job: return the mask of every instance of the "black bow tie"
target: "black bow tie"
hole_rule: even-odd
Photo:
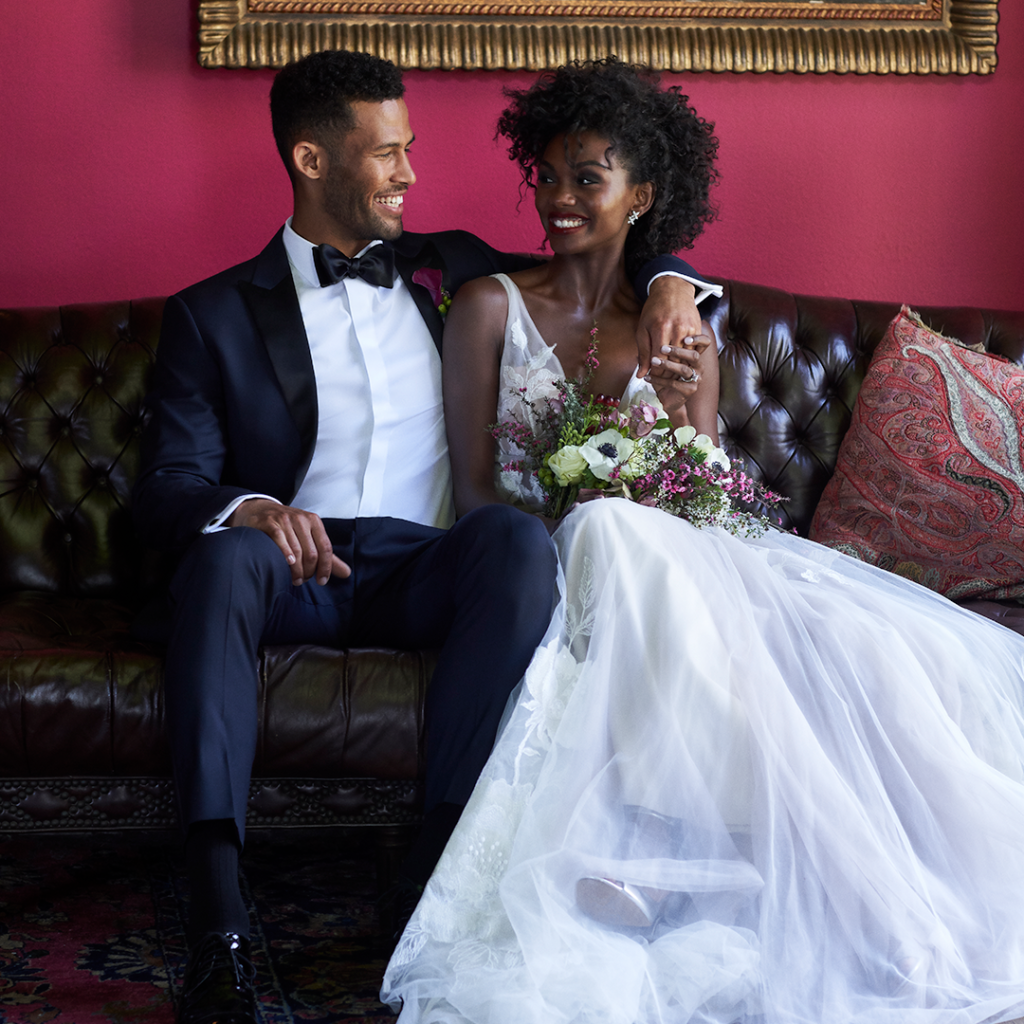
[[[394,283],[394,253],[390,246],[384,244],[374,245],[361,256],[349,258],[332,246],[325,244],[313,248],[313,256],[320,286],[325,287],[347,278],[360,278],[377,287],[392,288]]]

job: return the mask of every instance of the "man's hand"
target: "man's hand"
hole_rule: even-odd
[[[646,377],[650,371],[652,358],[660,353],[664,346],[678,346],[684,338],[701,336],[701,318],[694,301],[695,291],[693,284],[673,275],[665,275],[658,278],[651,284],[648,299],[643,305],[636,335],[638,350],[638,377]]]
[[[262,531],[272,538],[285,556],[291,568],[293,585],[298,585],[315,576],[318,585],[325,585],[331,575],[346,579],[351,573],[350,567],[335,555],[320,517],[315,514],[287,506],[262,498],[254,498],[241,503],[227,520],[227,526],[248,526]]]

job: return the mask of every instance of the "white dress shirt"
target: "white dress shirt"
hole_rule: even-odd
[[[318,406],[318,432],[312,461],[291,505],[327,518],[394,517],[445,529],[454,522],[451,475],[443,416],[440,355],[405,283],[396,273],[393,289],[374,286],[357,277],[320,288],[313,258],[314,245],[293,231],[289,217],[283,236],[314,368]],[[251,494],[235,500],[207,525],[206,532],[218,529],[244,499],[268,496]]]

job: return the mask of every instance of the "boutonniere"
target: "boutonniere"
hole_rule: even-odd
[[[423,267],[413,273],[412,278],[413,283],[425,287],[430,294],[433,303],[444,321],[451,303],[451,296],[448,290],[444,285],[444,274],[442,270],[433,268]]]

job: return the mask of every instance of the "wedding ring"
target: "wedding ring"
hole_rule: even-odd
[[[695,383],[700,380],[699,373],[693,368],[689,377],[678,376],[679,380],[686,383]]]

